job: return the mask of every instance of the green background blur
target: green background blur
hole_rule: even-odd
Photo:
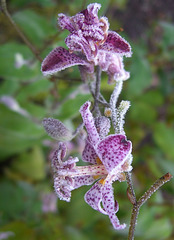
[[[93,210],[84,202],[83,195],[90,188],[85,186],[72,192],[72,201],[68,203],[57,200],[54,194],[52,175],[50,167],[50,151],[56,148],[57,143],[49,138],[42,127],[41,122],[44,117],[52,117],[60,119],[68,128],[75,129],[81,121],[78,109],[90,96],[81,82],[77,67],[70,68],[57,74],[56,78],[50,79],[43,77],[40,68],[41,64],[22,40],[4,15],[0,12],[0,135],[0,239],[3,239],[4,232],[9,232],[8,239],[23,240],[115,240],[122,240],[127,239],[128,227],[123,231],[114,231],[108,217]],[[125,82],[120,99],[131,101],[131,107],[126,117],[125,130],[129,139],[133,142],[133,180],[137,197],[141,196],[151,185],[156,179],[169,172],[174,176],[174,11],[174,2],[170,0],[142,0],[105,0],[97,1],[103,5],[98,15],[106,15],[110,23],[110,29],[114,30],[125,29],[120,34],[131,43],[133,54],[132,58],[125,59],[125,67],[131,74],[130,79]],[[62,12],[69,15],[73,15],[85,8],[92,1],[74,0],[69,1],[43,0],[10,0],[7,4],[12,17],[23,32],[38,51],[42,59],[56,46],[65,46],[64,40],[69,31],[60,31],[57,25],[57,14]],[[136,228],[136,240],[174,240],[174,182],[172,180],[155,193],[141,209]],[[126,222],[129,226],[131,209],[131,205],[126,196],[126,182],[114,185],[116,198],[121,206],[118,215],[121,223]],[[3,103],[4,96],[10,96],[19,103],[21,113],[12,110]],[[82,141],[77,137],[69,146],[71,154],[78,156],[83,147]],[[108,100],[114,85],[108,86],[107,81],[107,76],[102,74],[102,93]]]

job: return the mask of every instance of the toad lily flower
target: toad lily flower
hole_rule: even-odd
[[[74,16],[70,17],[63,14],[59,14],[58,17],[59,17],[58,22],[62,29],[67,29],[70,33],[65,40],[65,42],[69,50],[62,47],[58,47],[53,50],[49,54],[44,60],[42,64],[42,71],[44,75],[54,74],[55,73],[62,70],[75,65],[78,65],[81,73],[82,79],[85,80],[86,76],[94,73],[94,66],[99,65],[101,68],[101,70],[107,72],[109,79],[109,84],[114,80],[125,80],[129,78],[129,73],[124,70],[123,60],[123,56],[131,57],[131,48],[127,41],[124,40],[120,35],[113,31],[109,31],[109,26],[108,19],[105,17],[98,18],[98,10],[100,9],[101,5],[97,3],[93,3],[88,5],[86,9],[78,13]]]
[[[125,135],[119,134],[114,134],[106,136],[108,134],[110,126],[110,121],[105,117],[101,117],[94,119],[90,110],[90,102],[86,102],[80,109],[84,124],[88,133],[86,144],[82,157],[84,161],[90,162],[92,164],[85,166],[75,166],[79,159],[70,157],[65,162],[64,160],[66,149],[65,143],[60,143],[59,148],[55,153],[52,160],[52,164],[54,171],[54,184],[55,190],[59,198],[66,201],[70,201],[71,191],[83,185],[89,185],[97,181],[85,195],[85,201],[94,209],[104,214],[108,215],[114,228],[119,230],[125,228],[126,225],[120,223],[116,215],[115,215],[119,208],[117,201],[114,200],[114,197],[112,185],[113,181],[124,181],[125,177],[124,172],[132,170],[131,163],[131,150],[132,146],[130,141],[127,140]]]
[[[120,224],[118,219],[115,214],[119,208],[117,201],[114,201],[114,197],[113,193],[112,182],[117,180],[121,181],[125,181],[125,176],[123,172],[130,171],[132,170],[131,163],[132,160],[131,155],[132,145],[130,141],[127,141],[126,136],[121,134],[114,134],[106,136],[109,130],[109,125],[99,121],[97,125],[89,109],[90,105],[90,102],[87,102],[81,107],[80,112],[82,116],[84,124],[88,133],[88,137],[87,141],[86,146],[83,152],[83,161],[89,162],[93,164],[97,164],[100,166],[104,166],[107,172],[106,176],[100,176],[100,180],[95,183],[90,190],[86,193],[85,197],[85,201],[94,209],[99,211],[104,214],[108,215],[115,229],[121,229],[125,228],[125,224]],[[102,201],[103,208],[100,206]],[[102,130],[105,129],[105,131]]]

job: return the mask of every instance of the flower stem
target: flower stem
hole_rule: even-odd
[[[139,200],[134,203],[132,201],[133,205],[131,217],[130,226],[129,231],[128,240],[133,240],[134,238],[135,229],[136,223],[140,208],[151,196],[154,193],[163,185],[167,182],[173,177],[170,173],[166,173],[165,175],[160,178],[145,192],[143,196],[139,198]],[[133,195],[135,193],[133,192],[132,191],[132,184],[130,178],[130,176],[128,176],[127,179],[128,184],[128,188]],[[130,183],[130,187],[129,185]]]
[[[128,186],[127,190],[127,194],[129,199],[132,204],[136,204],[137,200],[136,199],[135,193],[133,187],[132,179],[131,174],[131,172],[126,172],[125,175],[126,175],[126,179]]]
[[[95,87],[94,102],[94,106],[92,111],[96,111],[97,115],[100,115],[100,112],[98,104],[100,102],[98,102],[100,94],[100,90],[101,78],[101,68],[98,66],[96,66],[96,83]]]
[[[8,11],[7,7],[6,0],[1,0],[1,7],[2,11],[4,14],[8,19],[19,35],[25,43],[30,49],[37,59],[41,62],[42,62],[42,58],[39,55],[38,51],[36,49],[29,41],[23,33],[19,28],[12,18],[9,12]]]

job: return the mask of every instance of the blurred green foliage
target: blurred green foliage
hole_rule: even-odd
[[[55,147],[55,143],[44,132],[41,122],[44,117],[53,117],[58,118],[73,129],[80,123],[79,108],[85,101],[91,97],[81,82],[79,73],[77,68],[71,68],[61,72],[53,79],[48,79],[43,77],[40,70],[40,63],[21,39],[1,12],[0,17],[1,30],[0,51],[0,98],[5,95],[14,98],[20,106],[27,114],[22,114],[5,106],[3,102],[0,103],[0,197],[0,232],[13,231],[15,236],[9,236],[9,239],[24,240],[59,240],[116,239],[120,240],[127,239],[128,228],[124,231],[117,232],[113,230],[108,218],[101,214],[92,210],[84,201],[83,197],[89,186],[73,191],[71,204],[58,201],[56,212],[42,212],[43,200],[42,193],[53,193],[52,180],[49,159],[50,149]],[[167,7],[170,1],[166,1],[166,8],[161,7],[162,0],[158,0],[158,7],[159,15],[152,15],[154,4],[149,3],[145,6],[136,1],[120,0],[112,0],[108,1],[96,1],[102,3],[101,15],[107,15],[111,25],[111,29],[115,30],[121,27],[129,28],[132,22],[138,23],[131,29],[132,35],[125,32],[121,33],[131,44],[133,52],[133,57],[125,60],[125,68],[131,72],[131,78],[124,83],[124,87],[120,99],[131,100],[131,107],[126,118],[125,129],[129,139],[133,142],[133,174],[136,193],[139,197],[157,179],[168,171],[174,175],[174,64],[174,19],[168,19],[167,15],[172,6]],[[65,46],[64,39],[67,35],[67,31],[61,32],[57,27],[57,14],[61,12],[72,15],[81,10],[92,1],[71,0],[73,1],[33,0],[14,0],[6,2],[12,17],[29,40],[36,48],[43,59],[51,49],[57,46]],[[172,240],[174,236],[173,228],[174,222],[174,186],[173,181],[164,186],[143,206],[139,216],[136,231],[136,240]],[[126,183],[115,184],[116,197],[120,205],[119,217],[122,222],[126,222],[129,226],[131,206],[126,196]],[[148,20],[148,27],[141,26],[141,35],[138,31],[140,22],[135,12],[140,11],[145,7],[144,12]],[[102,85],[102,92],[107,100],[114,87],[107,84],[106,75],[103,74]],[[136,9],[131,12],[130,4],[136,3]],[[79,148],[78,140],[73,142],[77,152]]]

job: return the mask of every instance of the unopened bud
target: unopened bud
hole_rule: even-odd
[[[104,114],[106,117],[111,117],[112,116],[112,112],[111,108],[106,108],[105,107]]]
[[[73,138],[73,135],[71,131],[65,127],[65,125],[60,121],[56,119],[49,118],[45,118],[42,123],[45,129],[49,136],[57,140],[62,142],[69,141]]]

